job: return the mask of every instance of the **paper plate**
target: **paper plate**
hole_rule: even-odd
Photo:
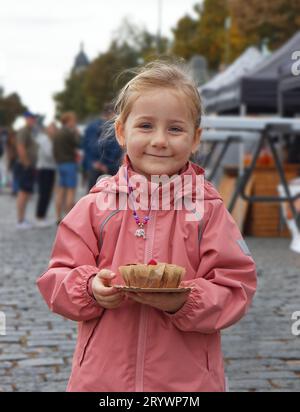
[[[136,292],[136,293],[140,292],[144,292],[151,293],[149,292],[162,293],[169,293],[173,292],[179,293],[186,292],[191,290],[192,289],[188,287],[174,288],[146,288],[134,287],[130,287],[122,285],[113,285],[116,289],[121,290],[132,292]]]

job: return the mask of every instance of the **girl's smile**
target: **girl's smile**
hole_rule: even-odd
[[[145,155],[161,158],[169,158],[173,156],[168,156],[158,155],[146,153],[144,153]]]

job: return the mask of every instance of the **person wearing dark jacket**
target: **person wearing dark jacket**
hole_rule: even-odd
[[[62,128],[57,132],[53,139],[53,151],[55,160],[58,166],[58,185],[56,193],[56,212],[57,224],[62,220],[63,207],[66,214],[72,209],[75,203],[75,198],[77,183],[77,159],[80,140],[80,136],[77,130],[77,122],[76,115],[72,112],[66,112],[61,117]]]
[[[96,173],[93,181],[91,181],[90,189],[94,186],[101,175],[115,175],[118,171],[121,165],[123,157],[123,151],[118,142],[115,135],[115,131],[113,126],[111,122],[115,114],[113,105],[109,103],[105,105],[103,115],[105,122],[102,127],[101,131],[101,135],[99,136],[98,143],[97,152],[100,159],[93,164],[94,169],[98,171],[98,176]]]
[[[109,103],[104,106],[104,110],[102,115],[103,119],[96,120],[89,124],[85,132],[84,143],[84,157],[83,166],[88,172],[88,192],[94,186],[99,178],[103,175],[114,175],[117,173],[122,161],[123,155],[123,151],[116,139],[114,129],[110,123],[114,116],[114,109],[112,104]]]
[[[17,216],[18,220],[17,227],[18,230],[28,229],[32,228],[32,224],[25,219],[26,209],[30,197],[34,190],[36,172],[37,152],[37,146],[35,138],[37,116],[30,112],[26,112],[24,116],[26,120],[26,126],[19,130],[17,134],[17,151],[18,157],[17,172],[19,188],[17,198]]]
[[[101,136],[103,124],[104,123],[102,119],[98,119],[91,122],[87,127],[84,134],[83,143],[82,148],[83,146],[84,156],[82,165],[85,173],[86,173],[88,181],[88,190],[93,187],[96,182],[97,178],[102,174],[96,167],[100,159],[98,144],[99,137]]]

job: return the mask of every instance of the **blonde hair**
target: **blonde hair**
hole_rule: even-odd
[[[160,60],[156,60],[147,64],[142,67],[128,71],[135,75],[120,91],[116,99],[115,106],[116,120],[125,123],[135,101],[143,91],[158,88],[174,89],[179,92],[182,92],[186,99],[191,111],[191,115],[196,129],[200,126],[202,114],[202,104],[199,92],[186,64],[184,64],[180,61],[174,62],[168,62]]]

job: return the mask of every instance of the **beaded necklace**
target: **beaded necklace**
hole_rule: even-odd
[[[141,220],[138,215],[134,207],[134,203],[132,199],[133,211],[133,216],[138,227],[135,232],[135,237],[146,239],[146,235],[144,226],[149,222],[150,218],[149,214],[150,214],[152,204],[151,203],[153,202],[150,202],[150,207],[148,210],[148,214]],[[128,167],[126,170],[127,174],[126,172],[127,183],[129,191],[129,197],[130,197],[133,191],[133,187],[129,184],[128,173]]]

